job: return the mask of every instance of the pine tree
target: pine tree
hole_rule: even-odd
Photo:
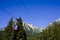
[[[13,34],[13,19],[11,18],[8,24],[5,28],[2,39],[5,40],[13,40],[12,37],[13,37],[12,32]]]
[[[17,28],[18,26],[17,34],[16,38],[17,36],[17,40],[28,40],[26,38],[26,34],[24,29],[23,26],[22,19],[20,18],[18,19],[17,20]]]
[[[47,28],[42,32],[43,36],[43,38],[41,39],[48,40],[60,40],[60,24],[58,24],[55,22],[51,25],[47,27],[49,28]]]

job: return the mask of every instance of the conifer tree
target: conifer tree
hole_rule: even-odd
[[[49,28],[47,28],[42,32],[43,34],[43,38],[41,39],[48,40],[60,40],[60,25],[58,24],[56,23],[58,22],[55,22],[51,25],[47,27]]]
[[[2,39],[5,40],[13,40],[12,37],[13,37],[12,32],[13,34],[13,19],[11,18],[8,24],[5,28]]]
[[[18,19],[17,20],[17,28],[18,26],[17,34],[16,38],[17,36],[17,40],[28,40],[26,38],[26,34],[24,29],[23,26],[22,19],[20,18]]]

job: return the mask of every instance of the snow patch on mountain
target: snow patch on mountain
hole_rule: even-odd
[[[59,17],[56,21],[56,22],[59,21],[60,21],[60,19]]]
[[[27,30],[35,32],[41,32],[42,30],[42,28],[34,26],[31,24],[29,24],[25,22],[23,22],[24,29]]]
[[[55,22],[60,23],[60,19],[59,17],[56,21],[55,19]],[[48,24],[50,25],[49,26],[53,24],[53,22],[52,22]]]

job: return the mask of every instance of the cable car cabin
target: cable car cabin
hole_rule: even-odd
[[[14,26],[13,30],[17,30],[17,25],[14,25]]]
[[[13,25],[13,30],[17,30],[16,20],[15,22],[14,20]]]

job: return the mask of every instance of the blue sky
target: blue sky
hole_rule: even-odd
[[[49,23],[54,21],[60,17],[60,1],[58,0],[21,0],[23,1],[19,0],[0,0],[0,28],[5,27],[7,25],[10,18],[12,16],[13,19],[20,17],[22,17],[23,21],[34,25],[37,26],[39,26],[43,28],[47,27],[47,26]]]

